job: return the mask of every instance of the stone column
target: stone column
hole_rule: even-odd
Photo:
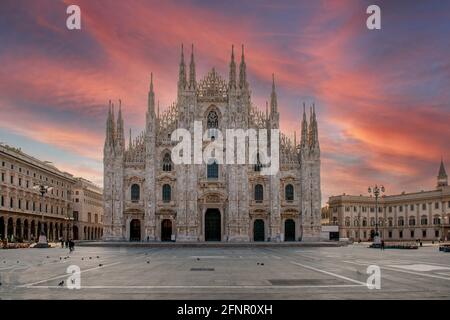
[[[15,238],[17,237],[16,226],[16,219],[17,218],[13,217],[13,227],[12,229],[14,237]]]

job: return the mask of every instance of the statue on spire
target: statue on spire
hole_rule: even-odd
[[[187,82],[186,81],[186,74],[184,58],[184,54],[183,43],[181,46],[181,58],[179,68],[179,75],[178,86],[179,90],[184,90],[186,86]]]
[[[195,90],[196,88],[196,75],[194,57],[194,46],[192,43],[191,56],[190,66],[189,81],[189,89],[191,90]]]
[[[244,45],[242,45],[242,51],[240,67],[239,82],[239,87],[242,89],[247,89],[248,85],[246,75],[246,66],[244,54]]]
[[[229,87],[232,88],[236,88],[236,66],[234,58],[234,45],[232,45],[231,60],[230,64],[229,79]]]

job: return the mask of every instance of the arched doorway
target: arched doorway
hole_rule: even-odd
[[[24,222],[24,230],[23,239],[26,240],[30,240],[28,239],[29,229],[29,224],[28,219],[25,219]]]
[[[5,221],[4,217],[0,217],[0,240],[4,239],[5,237]]]
[[[73,239],[75,240],[79,240],[78,229],[77,225],[76,227],[75,225],[73,228]]]
[[[36,239],[36,225],[34,220],[32,220],[30,224],[30,237],[31,239],[29,240],[33,240]]]
[[[171,220],[167,219],[164,219],[161,224],[161,241],[171,241],[172,231],[172,224]]]
[[[140,241],[141,239],[141,233],[140,220],[138,219],[132,219],[130,223],[130,241]]]
[[[254,233],[254,241],[264,241],[265,239],[264,225],[264,221],[261,219],[256,219],[254,222],[253,235]]]
[[[8,219],[7,231],[7,235],[8,239],[11,239],[11,236],[14,234],[13,219],[11,218]]]
[[[54,235],[53,230],[53,224],[54,223],[50,222],[49,227],[49,235],[48,237],[50,241],[53,241],[53,233]]]
[[[221,241],[221,218],[220,211],[217,209],[208,209],[205,214],[205,241]]]
[[[21,220],[19,217],[16,221],[16,228],[15,237],[17,240],[21,240],[22,236],[21,231],[22,226],[21,224]]]
[[[295,222],[291,219],[287,219],[285,222],[285,231],[284,240],[287,241],[295,241]]]

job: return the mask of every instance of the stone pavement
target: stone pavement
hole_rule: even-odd
[[[429,246],[413,250],[388,250],[370,249],[361,243],[344,247],[236,247],[202,248],[162,247],[158,248],[112,247],[77,247],[73,254],[62,248],[0,250],[0,299],[6,299],[298,299],[450,299],[450,253],[439,252],[437,246]],[[368,265],[378,265],[381,269],[381,289],[369,289],[366,284],[368,278],[367,269]],[[70,265],[77,265],[81,270],[81,289],[67,289],[67,269]]]

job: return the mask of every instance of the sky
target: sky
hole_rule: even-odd
[[[156,98],[163,109],[175,101],[181,43],[187,48],[194,44],[198,81],[213,67],[227,79],[232,44],[238,49],[244,43],[248,74],[253,103],[263,110],[270,97],[271,75],[275,74],[282,132],[292,137],[295,131],[299,134],[303,103],[315,103],[318,121],[321,156],[322,203],[326,202],[329,196],[341,194],[366,194],[368,185],[384,184],[387,194],[434,189],[441,156],[450,171],[450,1],[364,1],[360,0],[318,1],[270,1],[266,0],[212,1],[116,1],[0,0],[0,141],[16,147],[40,159],[50,161],[60,169],[102,185],[102,162],[108,102],[121,100],[126,129],[136,135],[143,130],[150,74],[153,73]],[[381,30],[370,30],[366,28],[367,6],[377,4],[381,9]],[[66,9],[71,3],[81,7],[81,30],[68,30]]]

